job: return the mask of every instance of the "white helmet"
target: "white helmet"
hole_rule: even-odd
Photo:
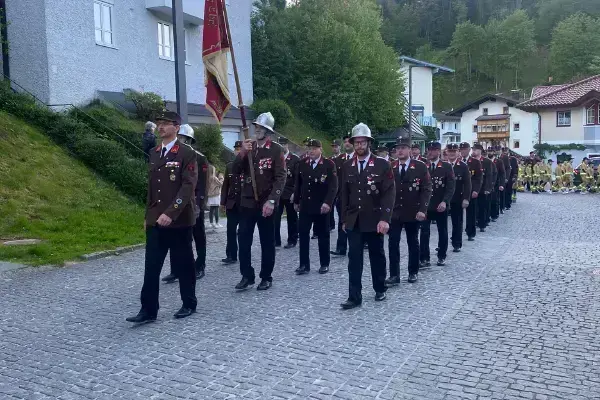
[[[370,129],[367,125],[363,123],[359,123],[359,124],[355,126],[352,130],[352,134],[349,142],[353,142],[354,139],[360,137],[367,138],[371,140],[372,140],[371,130]]]
[[[274,129],[273,129],[275,122],[273,115],[269,112],[261,114],[260,114],[253,123],[255,125],[261,126],[265,128],[271,132],[274,132]]]
[[[194,130],[189,124],[185,124],[180,126],[180,131],[179,129],[178,135],[184,136],[188,137],[192,139],[192,142],[195,142],[195,135]]]

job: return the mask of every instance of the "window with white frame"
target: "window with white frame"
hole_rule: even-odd
[[[520,123],[514,123],[513,126],[513,130],[515,131],[519,131],[520,129]]]
[[[95,36],[95,40],[97,44],[112,46],[114,44],[113,35],[113,5],[100,1],[94,1]]]
[[[513,148],[517,149],[520,148],[520,141],[518,140],[514,140],[513,144]]]
[[[161,22],[158,22],[158,49],[159,57],[164,59],[171,60],[173,59],[173,51],[174,53],[173,44],[173,37],[172,26],[169,24]]]
[[[567,111],[558,111],[557,114],[557,126],[570,126],[571,124],[571,111],[569,110]]]
[[[488,115],[488,108],[483,108],[483,115]]]
[[[445,125],[443,121],[441,124],[441,128],[442,130],[445,129]]]
[[[593,104],[588,108],[586,110],[586,124],[589,125],[595,125],[597,122],[597,118],[598,104]]]

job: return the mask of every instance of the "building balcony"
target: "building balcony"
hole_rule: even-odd
[[[417,120],[421,126],[436,127],[437,127],[437,121],[434,117],[430,116],[424,116],[420,114],[417,115]]]
[[[202,25],[204,16],[204,0],[182,0],[183,6],[183,16],[185,24],[198,25]],[[172,0],[146,0],[146,9],[153,12],[168,21],[172,21]]]

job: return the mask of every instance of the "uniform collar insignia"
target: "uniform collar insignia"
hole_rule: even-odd
[[[355,155],[352,160],[352,166],[356,166],[357,158]]]
[[[374,166],[374,158],[372,157],[370,157],[368,164],[368,166]]]
[[[269,149],[271,148],[271,142],[270,138],[267,138],[267,139],[265,143],[264,148]]]
[[[160,152],[161,151],[161,147],[163,146],[159,145],[158,145],[155,150],[155,152]]]
[[[170,152],[176,154],[178,153],[179,149],[179,145],[177,144],[175,144],[172,148]]]

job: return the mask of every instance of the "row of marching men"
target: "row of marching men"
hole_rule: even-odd
[[[428,148],[428,160],[411,158],[410,141],[400,138],[397,144],[397,160],[388,161],[371,153],[372,138],[370,129],[362,123],[354,127],[351,135],[343,140],[346,153],[329,160],[323,156],[321,142],[309,140],[307,156],[297,159],[283,146],[273,141],[275,120],[270,113],[263,113],[254,121],[255,137],[236,144],[236,159],[227,166],[221,203],[227,211],[227,234],[226,263],[239,262],[241,279],[234,287],[241,292],[255,285],[256,273],[252,263],[252,247],[254,232],[258,228],[261,248],[258,290],[266,291],[272,287],[276,255],[276,222],[285,208],[289,215],[299,212],[299,265],[295,272],[302,276],[311,270],[309,244],[311,226],[319,240],[319,273],[328,273],[331,255],[342,256],[348,248],[349,291],[347,300],[341,305],[344,310],[359,307],[362,301],[363,248],[368,248],[375,299],[380,302],[386,298],[386,291],[400,282],[400,239],[403,228],[408,245],[408,282],[417,282],[420,269],[431,266],[429,240],[431,223],[435,221],[438,230],[437,265],[445,266],[448,247],[448,213],[453,221],[451,243],[455,252],[459,252],[463,244],[463,215],[466,208],[466,231],[468,240],[475,240],[477,225],[482,233],[506,206],[503,194],[510,178],[503,159],[493,153],[484,158],[482,145],[474,144],[472,151],[467,143],[447,146],[448,163],[441,160],[441,145],[435,142]],[[181,119],[175,112],[162,114],[157,121],[162,142],[150,155],[148,197],[145,222],[146,232],[146,251],[144,281],[141,294],[141,308],[138,314],[126,320],[136,323],[152,322],[157,318],[160,273],[167,253],[171,253],[171,275],[179,281],[182,305],[174,317],[185,318],[196,312],[195,286],[199,271],[203,271],[206,248],[203,223],[199,224],[202,191],[197,189],[206,172],[206,158],[192,148],[190,137],[179,134]],[[330,215],[335,208],[339,216],[340,233],[335,251],[330,251]],[[389,235],[389,278],[384,246],[384,235]],[[288,231],[288,249],[293,248],[296,229]],[[192,248],[192,237],[196,242],[198,252],[195,260]]]

